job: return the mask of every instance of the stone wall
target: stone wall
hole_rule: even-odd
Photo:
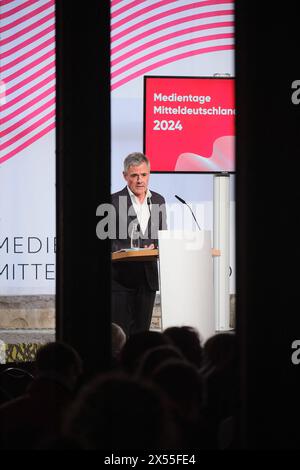
[[[42,296],[4,296],[0,297],[0,329],[40,329],[55,329],[55,296]],[[160,295],[157,294],[154,307],[152,320],[151,329],[160,330],[161,328],[161,316]],[[230,327],[235,329],[235,295],[230,295]]]
[[[42,296],[0,296],[0,329],[55,329],[55,296],[40,295]]]

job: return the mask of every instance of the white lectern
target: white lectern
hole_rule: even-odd
[[[158,231],[160,282],[162,325],[162,329],[172,326],[181,326],[186,325],[191,326],[198,330],[200,337],[204,341],[215,333],[215,324],[213,304],[213,263],[210,231],[189,232],[185,231],[166,231]]]

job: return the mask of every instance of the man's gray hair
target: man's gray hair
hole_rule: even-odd
[[[131,153],[125,158],[124,163],[124,172],[126,173],[128,170],[130,166],[138,166],[142,164],[142,163],[146,163],[147,166],[150,171],[150,162],[146,155],[140,152],[134,152],[132,153]]]

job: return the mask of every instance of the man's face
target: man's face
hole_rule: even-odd
[[[142,163],[141,165],[135,166],[130,166],[127,171],[128,172],[123,172],[124,177],[127,182],[127,184],[130,189],[137,197],[141,197],[145,195],[147,191],[150,173],[148,167],[146,163]]]

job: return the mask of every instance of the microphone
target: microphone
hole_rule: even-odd
[[[190,210],[194,219],[199,230],[201,231],[201,229],[192,210],[190,206],[185,202],[187,201],[185,201],[177,195],[174,196],[181,202],[181,203],[186,205]]]
[[[150,197],[147,197],[147,203],[150,216],[151,218],[151,201]]]

